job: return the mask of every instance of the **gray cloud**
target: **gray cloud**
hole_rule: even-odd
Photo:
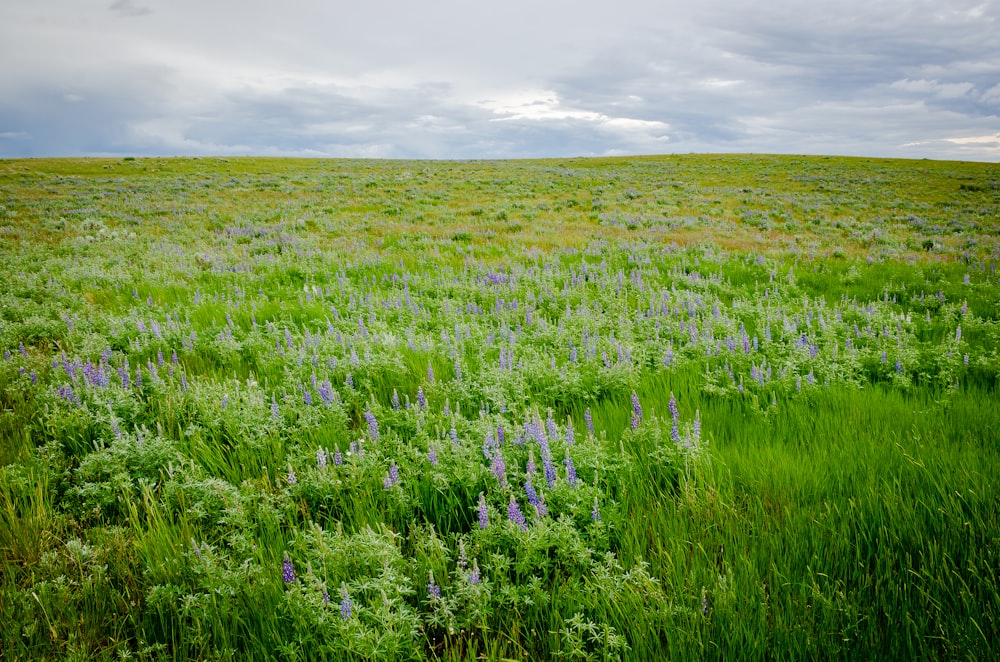
[[[175,0],[152,11],[137,0],[120,0],[96,13],[86,3],[52,0],[44,4],[0,7],[0,156],[100,154],[269,154],[443,158],[559,156],[700,151],[797,152],[1000,160],[1000,44],[997,2],[854,1],[749,5],[731,0],[710,0],[693,9],[682,3],[629,0],[615,5],[559,0],[541,4],[517,0],[495,6],[448,0],[426,6],[382,0],[339,6],[305,0],[287,0],[280,12],[259,0],[203,2]]]
[[[110,5],[109,9],[113,12],[125,17],[137,17],[149,15],[153,12],[149,7],[138,5],[132,0],[117,0]]]

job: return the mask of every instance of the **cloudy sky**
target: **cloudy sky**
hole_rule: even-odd
[[[0,157],[67,155],[273,155],[426,158],[493,158],[689,152],[752,152],[894,156],[1000,161],[1000,0],[769,0],[753,3],[736,0],[424,0],[8,0],[0,4]]]

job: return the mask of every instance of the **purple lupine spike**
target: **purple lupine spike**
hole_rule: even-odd
[[[527,531],[528,527],[527,523],[521,511],[517,501],[512,493],[508,506],[508,520],[519,527],[523,531]]]
[[[504,460],[500,451],[498,449],[492,456],[491,470],[496,479],[500,482],[501,486],[506,487],[507,483],[506,468]]]
[[[394,411],[398,411],[400,408],[400,402],[397,390],[393,388],[393,393],[391,399],[391,406]]]
[[[435,446],[433,444],[429,446],[428,453],[428,461],[431,466],[434,467],[438,466],[438,457]]]
[[[426,402],[426,398],[424,393],[422,387],[418,387],[417,400],[418,408],[422,411],[426,410],[427,403]]]
[[[529,478],[534,474],[537,468],[536,462],[534,456],[533,449],[529,449],[529,458],[526,467],[525,471]]]
[[[637,393],[633,392],[631,396],[632,411],[631,422],[631,430],[637,430],[641,424],[643,416],[642,409]]]
[[[326,468],[328,460],[328,456],[327,453],[323,447],[319,447],[316,452],[316,456],[317,468],[321,469],[321,470]]]
[[[289,485],[293,485],[297,484],[297,477],[293,467],[289,463],[288,468],[287,481]]]
[[[481,492],[479,496],[478,507],[478,524],[480,529],[484,529],[488,528],[489,522],[487,505],[484,493]]]
[[[335,452],[333,458],[335,466],[341,466],[343,463],[343,457],[338,444],[335,447]]]
[[[272,397],[271,410],[271,415],[273,420],[278,420],[280,415],[279,408],[274,395]]]
[[[598,499],[595,495],[594,502],[591,514],[592,521],[600,522],[601,518],[599,504]]]
[[[442,415],[445,417],[450,417],[451,413],[450,409],[450,405],[448,400],[447,398],[442,411]]]
[[[345,379],[345,385],[349,388],[353,389],[354,387],[354,382],[351,373],[347,373]]]
[[[428,363],[427,378],[428,383],[433,383],[435,378],[432,364]]]
[[[567,419],[566,432],[566,445],[571,446],[575,444],[575,433],[573,424],[572,419]]]
[[[590,408],[588,407],[585,411],[584,416],[586,428],[589,436],[594,436],[594,429],[592,415]]]
[[[311,392],[311,390],[307,388],[303,388],[303,401],[306,406],[311,406],[313,403]]]
[[[547,485],[550,489],[554,487],[557,477],[554,465],[551,459],[551,455],[547,453],[543,455],[543,469]]]
[[[296,581],[296,576],[294,566],[289,556],[285,554],[282,566],[282,576],[284,583],[289,584]]]
[[[427,585],[428,597],[432,602],[440,599],[441,593],[440,586],[436,584],[432,571],[429,571],[429,580]]]
[[[352,603],[346,587],[342,586],[341,591],[340,613],[343,620],[349,620],[352,615]]]
[[[566,467],[567,477],[567,482],[571,487],[575,487],[577,483],[577,477],[576,470],[570,455],[568,447],[565,452],[565,456],[564,463]]]
[[[504,429],[502,425],[498,425],[496,430],[497,436],[497,446],[503,446],[505,442],[505,433]]]
[[[481,580],[481,573],[476,558],[473,561],[473,566],[469,573],[468,580],[470,585],[475,585],[480,584]]]
[[[372,441],[378,442],[380,437],[378,423],[369,406],[363,415],[367,423],[369,435]]]
[[[699,445],[701,434],[701,430],[700,411],[696,410],[695,418],[693,425],[693,441],[695,445]],[[772,402],[776,407],[776,400]]]
[[[558,429],[554,420],[553,415],[551,410],[549,410],[547,415],[546,424],[546,428],[549,438],[555,440],[558,436]]]

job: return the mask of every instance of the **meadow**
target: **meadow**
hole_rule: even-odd
[[[781,156],[680,155],[641,158],[442,162],[192,158],[0,160],[0,658],[7,660],[315,660],[996,659],[1000,648],[1000,164]]]

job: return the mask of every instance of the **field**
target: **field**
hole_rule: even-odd
[[[482,162],[214,159],[6,160],[0,167],[0,653],[4,660],[681,659],[996,659],[1000,647],[1000,164],[805,157],[695,155],[641,158]]]

